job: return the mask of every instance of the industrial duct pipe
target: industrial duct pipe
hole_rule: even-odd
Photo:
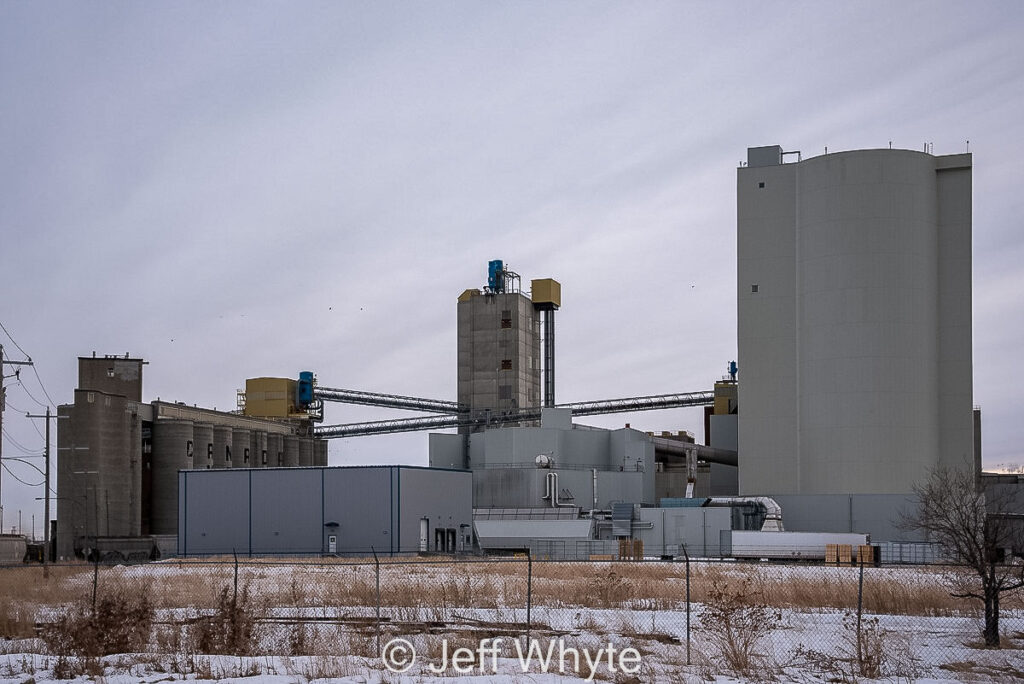
[[[766,512],[766,517],[761,529],[762,532],[780,532],[784,531],[781,506],[773,499],[768,497],[738,496],[736,497],[711,497],[704,505],[710,507],[730,507],[736,504],[753,503],[762,506]]]
[[[563,507],[574,507],[575,503],[565,503],[559,502],[558,485],[558,473],[554,472],[548,472],[545,476],[545,494],[542,498],[546,500],[550,499],[552,508]]]

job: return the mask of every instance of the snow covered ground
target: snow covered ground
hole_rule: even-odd
[[[680,564],[536,564],[528,581],[523,564],[417,563],[381,566],[380,622],[376,597],[376,576],[373,565],[240,565],[238,594],[234,594],[233,566],[164,563],[97,569],[97,597],[120,596],[127,602],[149,600],[153,620],[140,651],[89,658],[52,640],[31,636],[0,639],[0,684],[96,679],[119,684],[166,681],[313,682],[534,682],[539,684],[585,681],[624,682],[872,681],[922,682],[1024,681],[1024,610],[1019,601],[1004,601],[1002,649],[981,649],[977,606],[950,598],[940,585],[943,571],[932,568],[882,568],[865,571],[864,611],[857,629],[856,606],[857,568],[694,563],[688,649],[684,572]],[[44,629],[92,598],[93,567],[56,568],[48,585],[0,568],[0,624],[16,610],[29,610]],[[243,609],[240,620],[248,620],[239,651],[227,651],[216,633],[197,640],[195,628],[204,623],[220,633],[235,629],[222,603],[230,595]],[[714,585],[750,593],[742,602],[711,598]],[[741,649],[750,636],[742,676],[725,650]],[[744,601],[757,603],[764,611],[751,614]],[[202,645],[213,643],[223,655],[211,655]],[[527,587],[530,592],[530,616],[527,636]],[[892,612],[871,609],[889,605]]]

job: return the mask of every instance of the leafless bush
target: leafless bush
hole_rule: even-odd
[[[34,636],[34,627],[35,619],[33,614],[25,604],[13,602],[0,602],[0,639],[20,639]]]
[[[68,609],[54,622],[44,629],[41,635],[48,649],[57,656],[54,668],[54,677],[58,679],[102,675],[104,670],[100,657],[105,655],[143,651],[147,646],[151,635],[154,610],[147,594],[126,592],[105,595],[98,598],[95,604],[80,602]]]
[[[154,610],[147,594],[125,593],[103,595],[98,598],[94,607],[84,602],[75,605],[65,612],[58,620],[47,627],[41,635],[51,652],[59,656],[73,656],[91,658],[112,654],[143,651],[148,645],[151,633]]]
[[[254,601],[250,597],[249,588],[247,584],[240,593],[226,586],[221,591],[216,608],[212,615],[203,616],[192,626],[191,637],[194,652],[208,654],[225,654],[244,656],[252,654],[258,641],[257,632],[257,612]]]
[[[884,628],[878,616],[862,618],[858,623],[856,613],[848,612],[843,617],[843,632],[836,652],[830,653],[802,648],[798,652],[798,661],[837,682],[857,682],[863,679],[895,678],[913,681],[916,677],[918,668],[910,644],[904,635]]]
[[[720,655],[728,670],[739,675],[749,676],[766,671],[771,663],[769,657],[758,650],[762,642],[781,620],[781,613],[766,605],[762,597],[752,589],[750,580],[745,578],[737,582],[716,581],[707,591],[707,597],[700,620],[711,644]]]

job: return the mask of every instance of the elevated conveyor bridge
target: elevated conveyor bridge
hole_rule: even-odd
[[[330,401],[434,412],[429,416],[316,427],[313,433],[320,438],[339,438],[416,431],[468,427],[476,429],[540,420],[542,407],[529,407],[505,411],[485,411],[472,413],[454,402],[317,387],[314,392],[315,396],[324,401]],[[561,404],[552,408],[570,409],[573,416],[581,416],[713,405],[714,391],[702,391]]]

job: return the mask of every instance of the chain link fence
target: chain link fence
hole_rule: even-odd
[[[53,677],[110,674],[125,668],[213,678],[259,674],[293,674],[311,679],[397,669],[381,658],[395,642],[404,647],[398,669],[418,676],[542,672],[614,679],[623,672],[644,681],[694,681],[723,674],[750,678],[803,677],[848,681],[870,678],[988,678],[999,682],[1024,676],[1024,601],[1019,593],[1004,596],[1001,606],[1002,649],[983,649],[980,601],[951,595],[969,569],[937,565],[877,567],[713,561],[555,562],[526,558],[474,560],[425,558],[352,561],[168,561],[138,565],[51,565],[10,567],[0,568],[0,676],[52,671]]]

